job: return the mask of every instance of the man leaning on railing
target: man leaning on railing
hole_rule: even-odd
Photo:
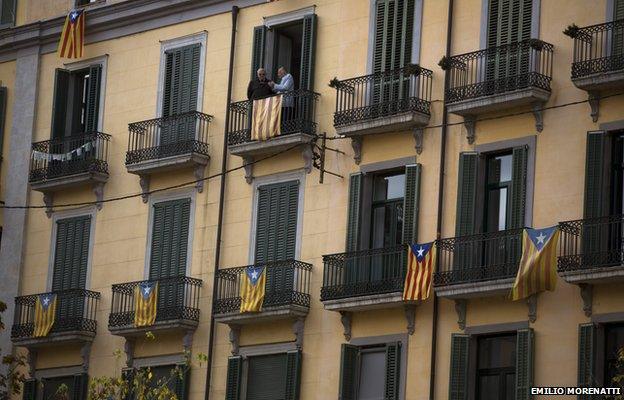
[[[280,83],[269,82],[269,85],[275,93],[280,94],[290,92],[294,90],[294,79],[291,74],[287,72],[283,66],[278,68],[277,74],[280,79]],[[294,100],[292,95],[285,95],[282,100],[282,127],[281,131],[284,132],[284,123],[294,117]]]

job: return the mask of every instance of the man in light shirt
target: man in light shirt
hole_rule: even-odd
[[[284,95],[282,99],[282,133],[285,129],[288,130],[288,126],[284,124],[294,118],[294,93],[288,93],[293,91],[295,86],[294,84],[294,80],[291,74],[287,72],[283,66],[278,69],[277,74],[280,79],[280,83],[278,84],[271,82],[269,84],[275,93],[282,94],[287,93],[289,94]]]

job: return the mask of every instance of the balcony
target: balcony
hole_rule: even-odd
[[[609,283],[624,280],[624,215],[619,215],[564,222],[560,223],[561,238],[560,247],[561,254],[558,259],[558,270],[561,276],[569,283],[582,284]]]
[[[564,33],[574,39],[574,53],[571,74],[571,78],[576,87],[588,92],[592,118],[595,123],[598,119],[600,93],[606,90],[624,87],[624,20],[615,21],[579,28],[575,26],[569,27]]]
[[[523,229],[514,229],[497,232],[484,233],[460,237],[442,239],[437,242],[438,254],[438,269],[434,274],[433,284],[438,296],[454,299],[463,299],[501,295],[506,295],[511,288],[516,277],[522,250],[522,237]]]
[[[431,98],[432,72],[417,65],[409,65],[398,69],[344,80],[332,80],[329,85],[336,89],[336,110],[334,116],[334,124],[337,134],[344,135],[352,138],[354,149],[356,153],[354,158],[358,165],[361,160],[361,147],[362,137],[367,135],[392,132],[413,131],[416,141],[416,148],[419,154],[422,150],[422,128],[428,124],[430,117],[430,104]]]
[[[396,247],[383,248],[328,255],[323,256],[324,265],[323,286],[321,290],[321,300],[324,304],[325,309],[336,311],[358,311],[392,307],[404,304],[402,297],[406,272],[406,257],[407,251],[405,245]]]
[[[241,303],[240,286],[246,270],[249,266],[245,266],[218,270],[215,277],[216,295],[213,307],[214,317],[217,322],[237,325],[291,318],[299,319],[305,317],[308,313],[310,305],[310,273],[313,265],[295,260],[286,260],[268,263],[264,265],[266,269],[266,278],[265,295],[262,306],[262,311],[241,313],[240,309]]]
[[[144,281],[116,284],[112,286],[111,311],[109,317],[109,331],[115,335],[127,337],[143,336],[147,331],[174,332],[185,332],[194,331],[198,325],[200,313],[199,304],[199,295],[202,284],[201,280],[184,276],[158,279],[157,308],[156,318],[153,326],[139,327],[134,326],[135,312],[135,288]]]
[[[96,311],[100,297],[100,293],[82,289],[74,289],[70,290],[49,292],[56,295],[56,311],[53,325],[49,333],[42,337],[34,337],[34,326],[35,306],[37,297],[46,293],[15,297],[15,315],[11,333],[12,340],[15,345],[31,348],[43,347],[47,345],[89,343],[95,338],[97,324],[96,319]]]
[[[53,204],[53,193],[67,188],[90,185],[98,201],[103,200],[103,185],[108,179],[108,149],[111,136],[100,132],[93,132],[58,139],[54,139],[33,143],[31,152],[29,180],[31,188],[44,194],[44,202],[48,208],[48,215],[50,215]],[[100,203],[97,208],[102,208]]]
[[[311,172],[313,159],[312,144],[316,137],[318,127],[316,121],[316,105],[320,97],[318,93],[306,90],[296,90],[282,94],[284,103],[290,103],[294,105],[291,110],[286,111],[282,117],[281,131],[279,135],[268,140],[262,141],[252,140],[251,135],[252,111],[253,101],[249,100],[236,102],[229,105],[229,116],[227,137],[228,141],[228,148],[231,154],[242,157],[245,164],[246,181],[251,184],[253,177],[253,169],[251,163],[255,158],[269,156],[296,147],[301,148],[305,168],[307,173]]]
[[[519,42],[455,56],[442,60],[441,65],[448,71],[449,85],[445,93],[445,99],[449,112],[463,116],[469,143],[474,143],[474,127],[477,116],[487,113],[500,111],[524,105],[531,105],[536,121],[536,128],[540,133],[543,128],[542,107],[549,98],[551,93],[552,63],[553,45],[537,39],[530,39]]]
[[[147,202],[150,175],[158,172],[193,168],[196,181],[204,178],[204,170],[210,159],[208,149],[209,126],[213,117],[196,111],[186,113],[138,122],[129,124],[129,131],[128,150],[126,154],[126,167],[128,172],[139,175],[141,187],[143,191],[143,201]],[[204,181],[199,181],[196,185],[198,191],[202,192]]]

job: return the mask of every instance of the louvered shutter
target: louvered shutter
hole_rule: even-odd
[[[590,323],[591,324],[580,324],[579,327],[578,352],[578,373],[577,386],[582,387],[591,387],[596,386],[595,370],[596,350],[596,329],[595,325]],[[589,395],[579,395],[578,400],[589,400],[593,397]]]
[[[613,33],[612,56],[621,56],[624,52],[624,26],[621,24],[617,24],[619,25],[614,26]],[[624,20],[624,0],[614,0],[614,6],[613,21]]]
[[[361,194],[363,178],[363,173],[350,174],[349,186],[348,203],[347,234],[346,237],[346,251],[349,252],[357,251],[360,247],[359,239],[360,235],[361,219]]]
[[[588,219],[602,217],[609,214],[608,205],[609,194],[607,189],[608,185],[608,166],[605,157],[608,151],[609,143],[607,134],[603,131],[588,131],[586,157],[585,182],[584,211],[584,218]],[[583,254],[591,255],[607,249],[609,241],[609,229],[608,225],[602,224],[586,224],[583,226],[582,239]],[[588,260],[583,263],[590,264],[592,260]]]
[[[286,399],[287,367],[287,356],[285,353],[248,357],[248,372],[246,373],[247,381],[246,389],[247,395],[246,400],[265,400]]]
[[[24,381],[23,386],[23,400],[36,400],[37,398],[37,387],[38,383],[36,379],[31,378]]]
[[[340,375],[339,396],[339,400],[356,400],[357,373],[360,361],[360,352],[359,347],[348,344],[342,344],[341,349],[341,364]]]
[[[478,158],[478,154],[473,152],[460,153],[457,198],[456,223],[456,236],[463,236],[475,233],[475,210],[477,178]]]
[[[7,92],[7,87],[0,87],[0,161],[2,160],[3,148],[6,120],[6,110],[8,97]]]
[[[317,17],[314,13],[310,15],[306,15],[303,19],[302,42],[301,48],[302,50],[301,59],[300,82],[300,89],[309,90],[313,90],[314,76],[315,51],[316,43]]]
[[[174,386],[173,390],[177,397],[177,400],[185,400],[188,398],[188,394],[190,385],[190,365],[184,364],[179,364],[175,366],[179,369],[180,374],[176,374],[174,378]]]
[[[386,372],[384,394],[385,392],[385,400],[399,400],[400,384],[400,364],[401,342],[396,342],[387,344],[386,349],[386,366],[385,370]]]
[[[527,170],[528,158],[528,146],[520,146],[513,149],[512,164],[511,210],[510,223],[512,229],[523,228],[525,225],[526,193]]]
[[[89,68],[89,76],[87,92],[87,101],[86,108],[85,129],[86,132],[94,132],[98,130],[99,107],[101,80],[102,69],[101,65],[94,65]]]
[[[72,400],[82,400],[87,399],[89,379],[88,374],[83,373],[81,374],[74,375],[73,395]]]
[[[420,186],[422,166],[419,163],[414,165],[409,165],[405,167],[405,193],[403,209],[403,225],[402,242],[408,244],[418,241],[418,218],[419,206]]]
[[[533,370],[534,348],[534,333],[533,329],[529,328],[527,329],[522,329],[517,331],[516,344],[516,400],[528,400],[532,398],[530,391],[533,384]]]
[[[266,35],[267,29],[265,25],[254,27],[252,47],[251,75],[252,80],[256,78],[257,74],[257,70],[265,67],[265,62],[264,58],[265,54],[264,49],[265,49]]]
[[[449,400],[467,400],[468,380],[469,346],[470,336],[462,334],[452,334],[451,341],[451,358],[449,380]]]
[[[302,359],[302,354],[301,350],[296,350],[287,352],[286,379],[285,400],[299,400]]]
[[[67,106],[70,72],[62,69],[56,69],[55,80],[52,115],[52,121],[51,125],[52,129],[51,136],[53,138],[61,138],[65,136],[66,128]]]
[[[226,387],[225,400],[240,400],[240,385],[241,381],[242,361],[242,356],[233,356],[228,358],[227,373]]]
[[[0,26],[10,26],[15,25],[16,7],[16,0],[0,0],[1,5],[0,14]]]

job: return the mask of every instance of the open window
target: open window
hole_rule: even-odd
[[[7,28],[15,25],[16,9],[17,0],[0,0],[0,29]]]

